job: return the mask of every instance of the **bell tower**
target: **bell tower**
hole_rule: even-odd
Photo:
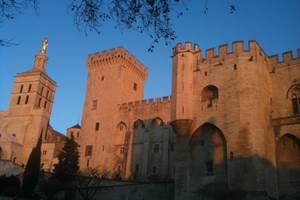
[[[26,164],[29,155],[32,149],[36,144],[40,135],[46,133],[54,99],[56,87],[55,81],[46,74],[46,66],[48,59],[46,53],[48,42],[47,36],[43,41],[41,50],[35,57],[33,68],[29,70],[16,75],[9,107],[6,115],[0,124],[0,131],[14,137],[16,142],[21,150],[17,153],[12,150],[11,154],[16,154],[12,156],[16,162],[20,164]]]

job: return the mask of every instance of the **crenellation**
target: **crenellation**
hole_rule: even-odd
[[[207,49],[206,52],[206,59],[207,61],[211,61],[212,59],[216,57],[216,52],[215,48],[209,48],[211,49]]]
[[[219,57],[223,58],[224,57],[228,54],[228,45],[226,44],[222,44],[224,45],[220,45],[219,48]]]
[[[122,47],[118,47],[112,49],[106,50],[92,54],[89,54],[87,61],[87,65],[90,70],[92,70],[92,68],[103,66],[108,66],[121,62],[125,65],[130,69],[132,69],[142,76],[143,78],[147,78],[147,68],[125,49]]]
[[[236,55],[240,55],[243,51],[244,53],[244,41],[238,40],[240,41],[234,41],[232,44],[232,53]]]
[[[186,40],[184,48],[181,42],[177,43],[176,47],[174,48],[173,49],[173,56],[177,55],[179,53],[188,52],[197,53],[201,51],[200,46],[197,44],[191,45],[193,44],[189,41],[187,41]]]
[[[294,59],[293,56],[293,52],[291,51],[285,51],[287,52],[283,52],[282,56],[283,60],[283,62],[289,65],[291,61],[295,60]]]
[[[132,108],[136,106],[141,106],[151,104],[168,103],[171,101],[171,96],[163,96],[165,97],[161,97],[146,99],[138,101],[128,102],[117,105],[119,106],[119,109],[125,109]]]

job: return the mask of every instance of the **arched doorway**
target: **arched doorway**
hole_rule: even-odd
[[[290,134],[286,134],[280,138],[277,144],[277,160],[278,180],[279,195],[291,194],[296,191],[300,189],[300,140],[296,137]]]
[[[220,184],[227,187],[227,152],[226,141],[224,136],[221,130],[214,125],[209,123],[205,123],[196,130],[192,136],[190,140],[190,187],[195,191],[201,189],[205,186],[211,184]]]

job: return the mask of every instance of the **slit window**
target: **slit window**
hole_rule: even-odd
[[[213,175],[213,161],[211,160],[207,161],[206,162],[207,175]]]
[[[133,90],[135,90],[136,92],[137,88],[137,83],[134,83],[133,86]]]
[[[96,122],[95,127],[95,131],[99,131],[100,127],[100,123],[98,122]]]

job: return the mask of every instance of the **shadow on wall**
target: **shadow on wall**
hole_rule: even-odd
[[[189,157],[187,173],[188,173],[187,184],[187,198],[191,199],[218,199],[222,200],[231,199],[271,199],[277,196],[281,199],[300,199],[300,140],[291,134],[286,134],[279,139],[276,145],[277,167],[267,160],[256,155],[246,157],[244,156],[234,156],[232,152],[227,153],[227,142],[221,130],[215,126],[209,123],[205,123],[197,129],[190,139],[189,144]]]

